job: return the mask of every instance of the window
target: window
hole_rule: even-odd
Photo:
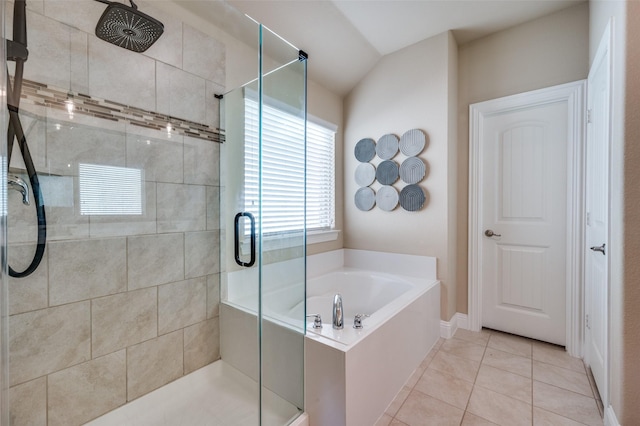
[[[262,223],[264,235],[302,231],[304,224],[304,168],[305,164],[304,135],[304,122],[302,118],[286,111],[286,107],[277,107],[274,102],[263,105],[263,178]],[[334,171],[335,129],[330,125],[322,125],[310,118],[307,122],[307,216],[306,225],[307,231],[320,231],[333,229],[335,222],[335,175]],[[257,211],[259,196],[258,119],[258,102],[250,97],[245,97],[245,211]]]
[[[142,171],[139,169],[80,163],[79,170],[80,215],[142,215]]]

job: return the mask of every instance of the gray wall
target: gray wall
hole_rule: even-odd
[[[219,296],[219,143],[192,135],[199,128],[213,130],[218,126],[218,104],[212,94],[225,91],[225,44],[149,5],[140,3],[140,9],[165,23],[165,35],[144,54],[133,53],[99,40],[92,31],[105,6],[94,1],[30,1],[28,17],[30,56],[25,68],[26,79],[47,85],[22,101],[30,146],[43,183],[49,238],[43,263],[28,279],[10,279],[10,396],[12,425],[78,425],[166,384],[219,358],[218,304]],[[79,164],[94,164],[141,170],[141,215],[81,215]],[[34,208],[22,206],[18,192],[9,193],[8,237],[10,266],[21,270],[32,256],[36,234]],[[72,93],[77,104],[72,118],[63,106],[42,101],[49,96],[64,96]],[[175,130],[169,133],[157,124],[167,120],[169,114]],[[14,148],[13,171],[20,174],[22,166]],[[95,100],[99,107],[82,108]],[[104,187],[114,180],[103,179]]]

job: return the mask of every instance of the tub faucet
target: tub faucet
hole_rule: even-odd
[[[332,323],[334,329],[343,329],[344,327],[343,309],[342,298],[340,294],[335,294],[333,302],[333,312]]]
[[[27,184],[24,180],[17,176],[8,176],[7,178],[8,188],[16,190],[22,194],[23,204],[28,205],[30,204],[29,195],[29,189]]]

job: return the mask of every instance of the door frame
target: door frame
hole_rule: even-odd
[[[568,115],[567,172],[567,214],[566,257],[567,262],[566,281],[566,349],[571,356],[583,357],[583,310],[584,290],[582,281],[583,273],[583,229],[584,206],[583,185],[585,121],[586,79],[569,83],[473,104],[469,106],[470,121],[469,184],[468,285],[468,318],[470,330],[479,331],[482,325],[482,238],[481,234],[483,219],[482,215],[483,197],[482,167],[481,162],[483,151],[480,143],[485,118],[529,107],[558,102],[566,102]]]

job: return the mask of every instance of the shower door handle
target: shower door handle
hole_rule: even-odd
[[[250,267],[254,265],[256,257],[256,249],[255,218],[250,212],[240,212],[235,216],[234,225],[234,236],[235,244],[234,250],[236,263],[240,266],[246,267]],[[251,227],[250,238],[250,258],[249,262],[243,262],[240,257],[241,232],[240,227],[240,219],[243,217],[249,217]]]

